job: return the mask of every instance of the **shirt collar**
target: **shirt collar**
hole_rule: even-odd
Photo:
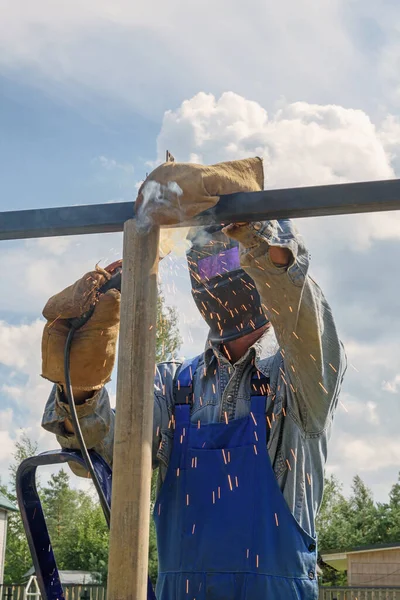
[[[236,365],[244,362],[247,363],[254,359],[256,365],[260,361],[270,356],[276,352],[276,343],[277,345],[275,334],[272,326],[269,326],[263,334],[248,350],[245,354],[236,364]],[[212,343],[208,338],[207,340],[204,353],[204,365],[207,370],[214,360],[218,360],[222,356],[225,358],[222,354],[220,348],[220,343]]]

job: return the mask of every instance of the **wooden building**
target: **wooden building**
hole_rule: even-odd
[[[339,552],[322,555],[323,561],[337,570],[342,571],[347,571],[347,579],[349,587],[400,587],[400,542],[389,544],[381,544],[370,546],[359,547],[346,552]]]

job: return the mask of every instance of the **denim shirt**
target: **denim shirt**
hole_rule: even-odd
[[[338,336],[330,308],[321,290],[308,274],[309,255],[291,220],[250,223],[239,228],[241,265],[253,279],[261,297],[264,309],[272,325],[238,362],[232,365],[216,346],[207,343],[194,375],[193,389],[194,395],[191,416],[193,423],[208,423],[240,418],[249,414],[252,375],[254,366],[270,380],[266,411],[273,405],[268,452],[280,489],[294,517],[306,532],[315,537],[315,519],[322,499],[327,447],[342,380],[346,369],[345,353]],[[158,365],[155,376],[153,442],[153,467],[159,469],[159,487],[164,482],[173,440],[172,418],[174,406],[174,379],[180,368],[180,363],[168,362]],[[82,431],[88,446],[98,452],[112,465],[114,414],[110,406],[107,390],[103,388],[77,409]],[[62,447],[78,448],[76,437],[66,432],[62,422],[70,414],[60,389],[55,385],[46,404],[42,424],[45,429],[54,433]],[[288,266],[277,266],[270,260],[269,249],[272,245],[289,249],[292,256]],[[77,475],[86,475],[78,466],[70,466]]]

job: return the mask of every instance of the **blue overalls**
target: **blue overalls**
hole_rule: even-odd
[[[251,411],[249,416],[227,422],[204,424],[190,422],[190,402],[192,391],[192,377],[199,359],[185,362],[178,377],[179,392],[176,397],[174,442],[167,474],[154,508],[154,516],[157,532],[159,559],[159,573],[156,590],[157,600],[313,600],[319,598],[316,576],[316,541],[299,526],[290,511],[278,486],[267,450],[266,389],[267,379],[256,371],[251,386],[256,390],[251,398]]]

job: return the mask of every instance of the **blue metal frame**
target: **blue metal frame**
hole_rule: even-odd
[[[81,452],[73,450],[62,449],[46,452],[24,460],[18,468],[16,480],[17,498],[39,586],[43,600],[64,600],[64,595],[44,515],[36,485],[36,472],[38,467],[54,464],[60,465],[66,463],[73,462],[86,468]],[[89,451],[94,468],[109,505],[111,504],[112,472],[107,463],[95,451]],[[155,595],[149,578],[148,583],[148,600],[155,600]]]

